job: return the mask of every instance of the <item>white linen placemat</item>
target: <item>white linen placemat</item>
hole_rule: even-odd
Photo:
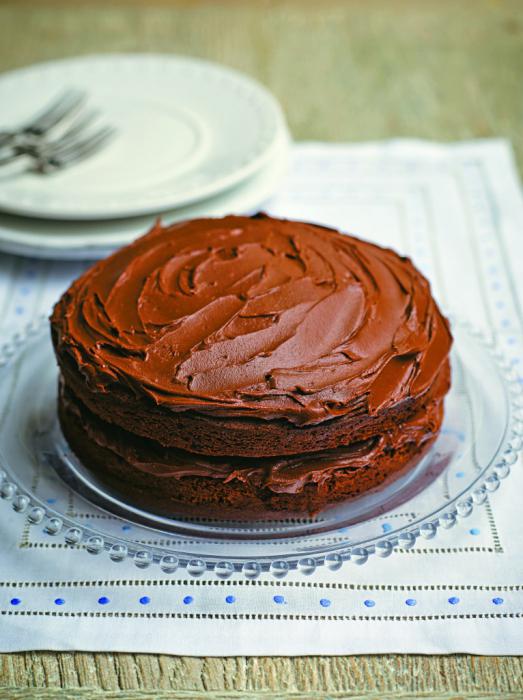
[[[210,575],[195,580],[181,571],[169,576],[152,568],[142,572],[128,562],[116,564],[104,556],[95,557],[62,546],[36,528],[27,527],[22,516],[15,515],[8,504],[0,501],[0,651],[35,649],[158,652],[195,655],[263,655],[338,654],[383,652],[523,654],[523,533],[520,498],[523,491],[523,472],[517,464],[509,478],[484,506],[452,530],[440,531],[435,539],[383,560],[373,557],[362,568],[349,563],[335,573],[320,569],[309,578],[295,573],[280,581],[263,576],[253,582],[237,577],[224,582]],[[295,145],[289,175],[281,190],[265,208],[272,214],[318,222],[350,231],[410,255],[432,282],[434,292],[444,308],[466,318],[492,335],[515,365],[522,359],[523,303],[523,203],[510,147],[501,140],[445,145],[408,141],[353,145],[307,143]],[[35,261],[3,255],[0,259],[0,321],[3,338],[51,304],[86,264]]]

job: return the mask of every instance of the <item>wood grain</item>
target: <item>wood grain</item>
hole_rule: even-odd
[[[519,163],[523,165],[523,17],[521,0],[425,0],[374,0],[370,3],[357,0],[218,1],[173,0],[143,1],[7,2],[0,0],[0,70],[65,56],[104,51],[141,51],[174,52],[214,59],[253,74],[272,89],[284,105],[295,139],[362,140],[409,136],[446,140],[498,136],[512,139]],[[0,700],[23,698],[225,698],[400,698],[523,697],[523,663],[521,658],[487,658],[462,655],[431,657],[398,655],[363,657],[295,658],[190,658],[149,655],[31,652],[0,656]]]
[[[433,695],[445,697],[501,697],[502,693],[522,697],[523,659],[514,657],[493,658],[458,655],[437,657],[404,655],[357,657],[256,658],[235,657],[226,659],[178,657],[152,655],[26,652],[26,653],[0,656],[1,700],[12,697],[15,689],[26,689],[27,697],[54,697],[36,693],[52,687],[75,691],[75,698],[80,689],[105,691],[110,698],[117,691],[125,691],[117,697],[167,697],[169,693],[178,692],[177,697],[232,697],[295,697],[306,698],[359,696],[366,692],[368,697],[427,697]],[[143,694],[131,694],[139,689]]]

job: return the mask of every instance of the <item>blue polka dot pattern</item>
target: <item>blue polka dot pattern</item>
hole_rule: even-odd
[[[273,603],[280,605],[288,603],[284,596],[280,594],[273,595]],[[332,605],[332,601],[327,598],[319,598],[319,605],[324,608],[328,608]],[[455,606],[462,602],[458,596],[450,596],[447,600],[448,604]],[[141,605],[147,605],[151,603],[151,598],[146,595],[142,595],[138,600]],[[368,608],[372,608],[376,606],[376,601],[372,599],[365,599],[362,604]],[[234,595],[230,594],[224,598],[226,603],[230,605],[236,603],[237,599]],[[107,596],[102,596],[98,598],[98,604],[105,606],[111,602]],[[504,599],[500,597],[492,597],[491,603],[497,606],[504,604]],[[194,602],[194,598],[190,595],[186,595],[182,600],[184,605],[189,605]],[[407,606],[412,607],[417,605],[418,601],[413,598],[408,598],[404,601]],[[59,597],[54,599],[55,606],[62,606],[66,604],[66,599]],[[22,599],[14,597],[10,599],[11,606],[17,606],[22,604]]]
[[[469,531],[470,534],[476,536],[480,534],[480,530],[477,528],[471,528]]]
[[[463,478],[465,476],[465,472],[461,471],[460,471],[456,473],[456,478]]]
[[[132,529],[131,525],[123,525],[122,527],[122,531],[128,531]]]
[[[392,529],[392,525],[388,523],[383,523],[382,525],[382,529],[384,533],[387,533],[391,531]]]

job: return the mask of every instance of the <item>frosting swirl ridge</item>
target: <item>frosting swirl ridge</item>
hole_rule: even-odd
[[[429,389],[446,361],[452,340],[448,324],[431,297],[429,284],[408,259],[362,240],[309,224],[260,216],[194,220],[166,227],[157,224],[150,233],[92,267],[73,284],[56,306],[52,319],[56,342],[74,362],[92,390],[108,393],[115,382],[172,410],[269,419],[283,418],[297,425],[314,424],[356,411],[371,414],[409,397],[418,397]]]

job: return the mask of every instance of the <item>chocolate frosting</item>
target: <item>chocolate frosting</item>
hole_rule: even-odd
[[[371,414],[428,390],[448,357],[451,341],[448,324],[431,296],[429,284],[408,259],[389,250],[323,227],[260,216],[194,220],[165,227],[157,224],[150,233],[92,267],[72,285],[55,307],[52,322],[58,350],[72,358],[93,392],[109,392],[115,383],[173,410],[268,419],[284,418],[296,425],[314,424],[364,408]]]

